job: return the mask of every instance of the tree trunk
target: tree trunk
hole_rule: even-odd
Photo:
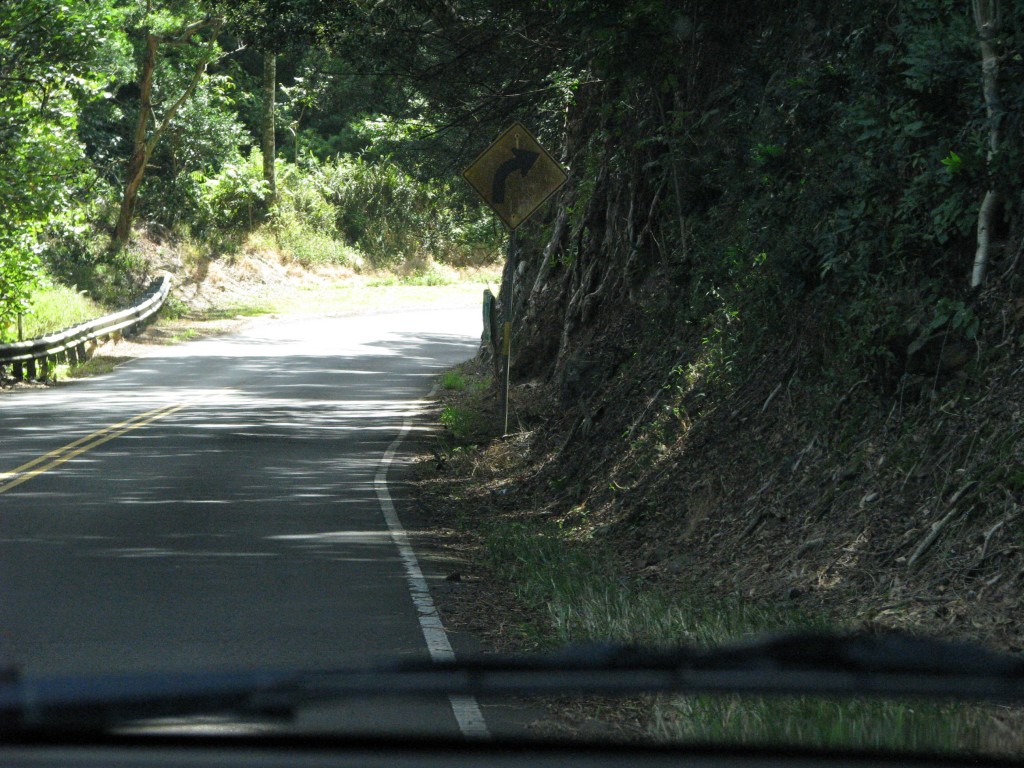
[[[276,54],[268,51],[264,53],[263,82],[263,91],[264,95],[263,106],[262,133],[261,145],[263,158],[263,177],[269,187],[268,208],[272,208],[277,200],[276,167],[275,163],[276,155],[275,133],[276,127],[275,117],[276,83]]]
[[[146,138],[149,121],[152,115],[152,89],[158,44],[158,40],[153,34],[147,34],[146,51],[140,78],[140,108],[133,143],[133,150],[127,166],[124,191],[114,235],[110,246],[112,251],[116,252],[121,250],[129,240],[136,201],[149,157],[146,151]]]
[[[1000,142],[999,130],[1003,111],[998,89],[998,61],[995,42],[1000,30],[1000,13],[999,0],[972,0],[973,11],[977,29],[982,57],[982,84],[990,128],[987,161],[990,171]],[[971,288],[977,288],[983,282],[991,248],[991,230],[995,213],[998,207],[998,192],[990,187],[985,196],[979,212],[977,228],[977,247],[971,279]]]
[[[115,253],[124,248],[130,237],[135,207],[146,167],[158,142],[181,107],[193,94],[206,70],[216,46],[216,37],[223,23],[222,19],[209,18],[186,26],[174,37],[147,33],[145,56],[140,77],[140,112],[133,141],[133,151],[127,165],[124,190],[118,219],[110,246],[110,251]],[[187,45],[196,33],[207,27],[211,28],[211,35],[206,50],[206,55],[201,57],[187,86],[157,122],[151,101],[155,66],[158,48],[161,43],[173,45]],[[155,124],[152,134],[147,137],[148,127],[151,118]]]

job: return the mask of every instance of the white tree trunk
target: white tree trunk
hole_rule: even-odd
[[[979,44],[982,56],[982,84],[990,128],[987,160],[990,170],[1000,142],[999,129],[1003,112],[998,89],[998,59],[994,42],[1000,30],[1000,13],[999,0],[972,0],[973,13],[979,37]],[[977,234],[977,247],[971,279],[972,288],[978,287],[983,282],[991,248],[991,230],[998,205],[998,192],[991,187],[986,193],[978,215]]]

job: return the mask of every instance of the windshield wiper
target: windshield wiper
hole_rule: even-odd
[[[239,718],[291,718],[303,707],[351,698],[445,695],[630,695],[655,692],[781,695],[920,697],[1024,703],[1024,657],[995,653],[976,645],[895,633],[879,635],[796,634],[710,649],[683,647],[664,649],[602,644],[575,646],[556,653],[524,656],[487,656],[444,662],[403,662],[342,670],[286,671],[269,670],[178,674],[151,673],[84,677],[40,678],[9,673],[0,677],[0,729],[17,730],[44,727],[103,729],[147,719],[224,714]]]

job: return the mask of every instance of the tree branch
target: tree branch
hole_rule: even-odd
[[[157,143],[182,105],[191,97],[206,71],[213,54],[213,48],[216,44],[216,37],[223,20],[217,19],[212,27],[213,33],[207,45],[206,53],[197,64],[189,83],[176,100],[165,112],[159,123],[155,128],[153,134],[146,143],[146,152],[147,156],[151,155]],[[189,29],[196,28],[204,28],[211,25],[205,21],[202,26],[190,25]]]

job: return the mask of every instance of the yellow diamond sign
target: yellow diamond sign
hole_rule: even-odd
[[[561,167],[539,144],[527,129],[517,121],[475,159],[463,173],[464,177],[496,213],[510,230],[514,230],[529,217],[555,192],[565,183],[567,176]]]

